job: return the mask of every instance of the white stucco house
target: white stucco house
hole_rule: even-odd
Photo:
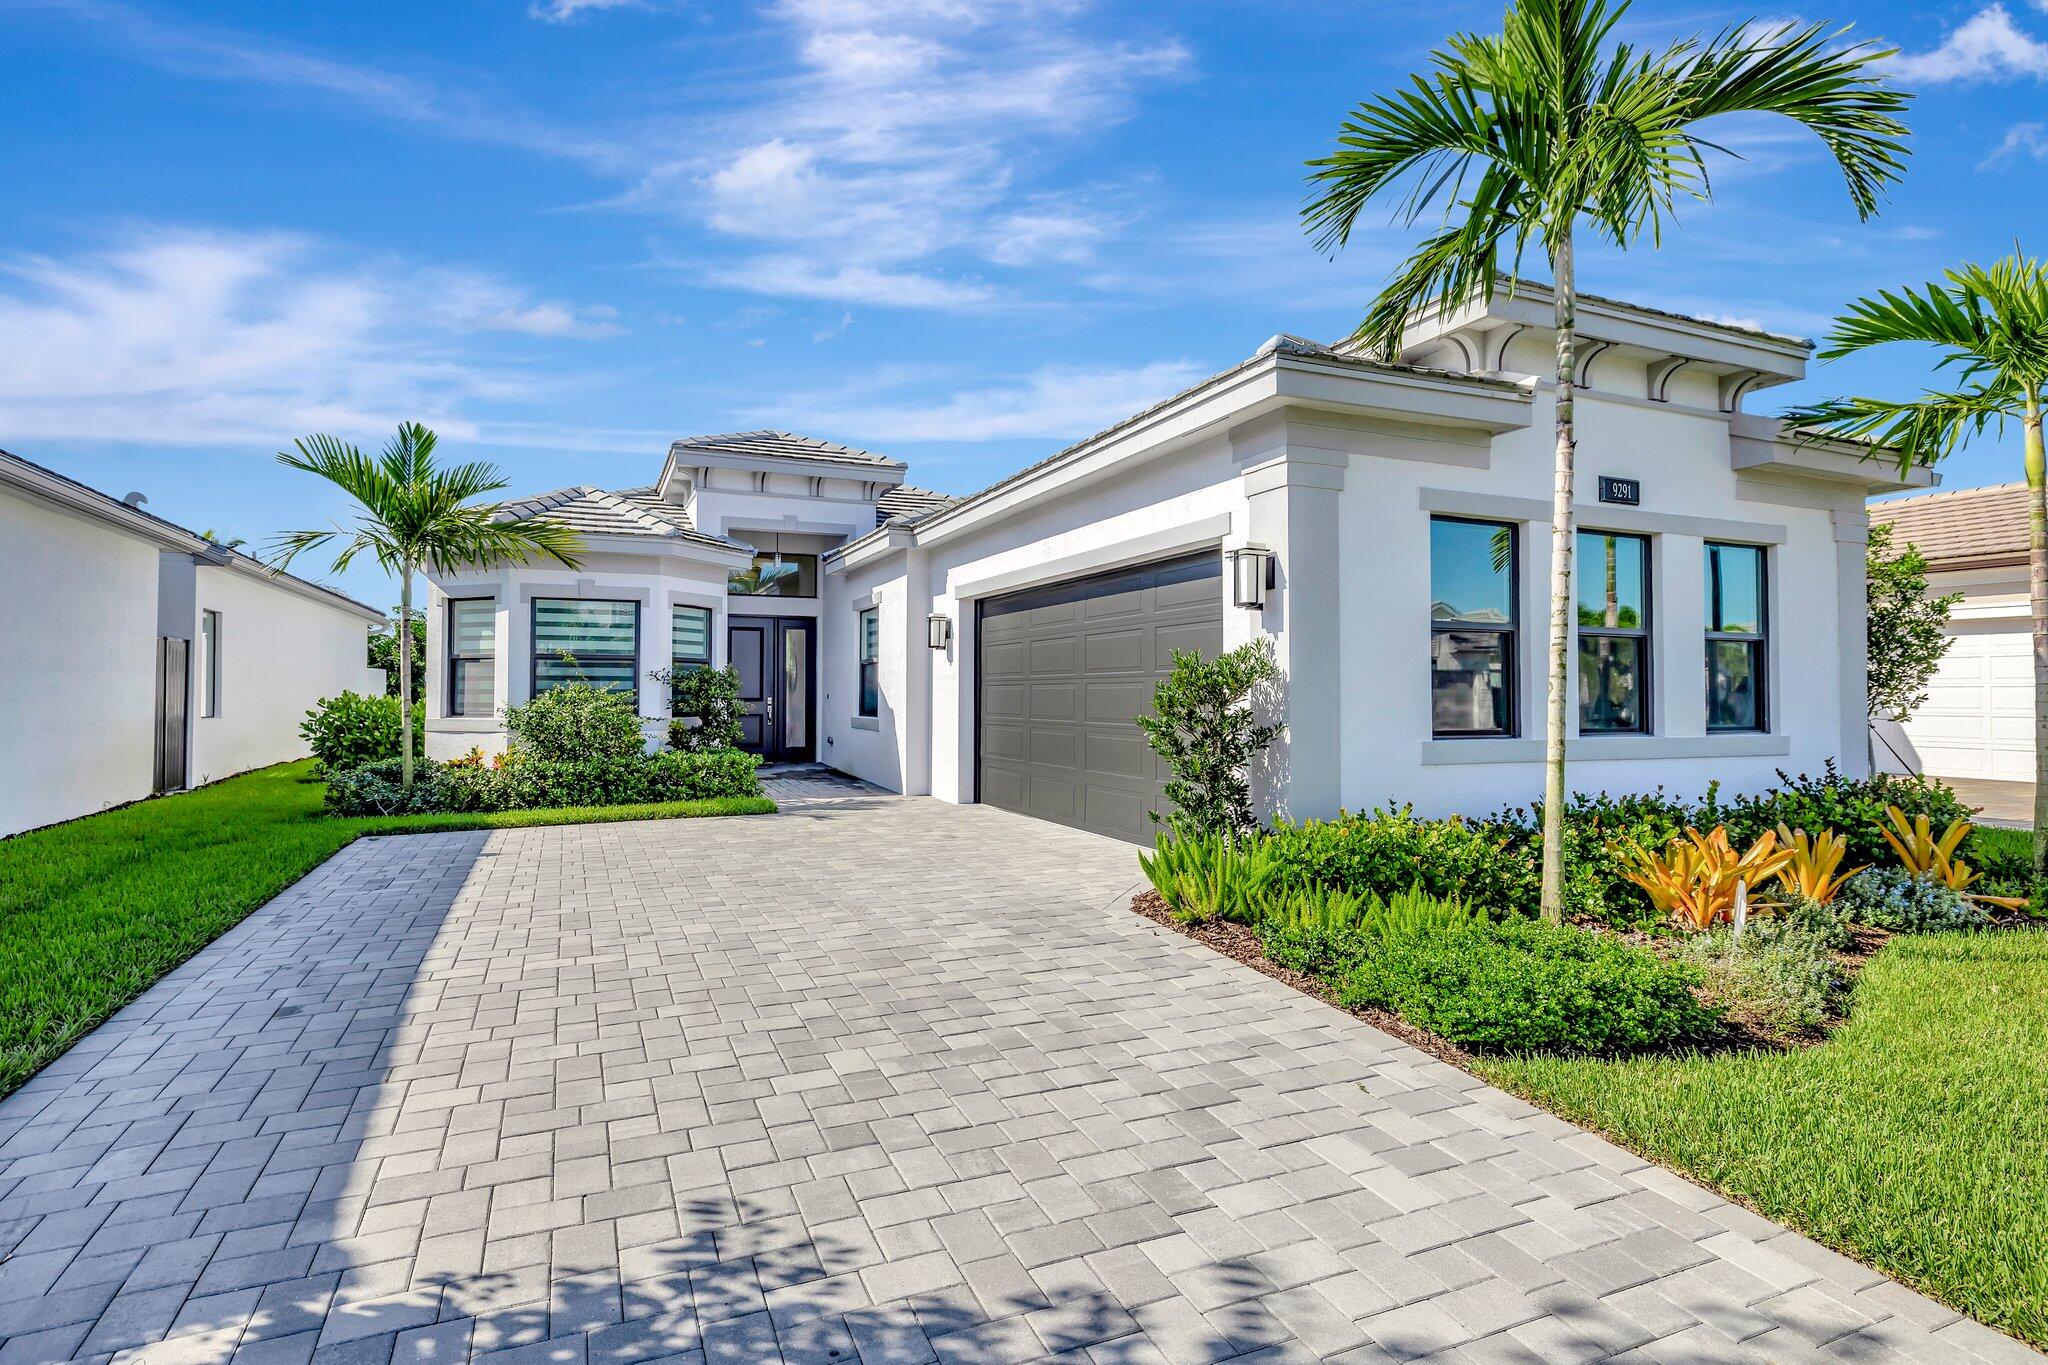
[[[810,438],[765,431],[676,441],[650,485],[613,492],[571,487],[519,502],[510,515],[552,515],[584,530],[590,552],[580,572],[535,565],[434,579],[431,596],[429,752],[444,757],[504,743],[500,710],[572,670],[636,689],[652,737],[666,704],[646,675],[669,663],[735,663],[750,701],[749,746],[774,758],[814,759],[892,790],[995,805],[1127,838],[1145,838],[1162,777],[1133,723],[1177,647],[1212,653],[1264,635],[1287,676],[1279,706],[1289,732],[1261,784],[1269,807],[1301,817],[1403,800],[1425,814],[1486,811],[1538,795],[1553,431],[1549,293],[1531,289],[1417,324],[1398,365],[1281,335],[1233,367],[967,498],[909,489],[902,462]],[[1742,411],[1749,393],[1802,376],[1811,347],[1800,341],[1587,298],[1580,425],[1580,617],[1572,782],[1583,789],[1763,787],[1778,769],[1862,768],[1865,497],[1908,485],[1855,449],[1783,440],[1776,421]]]
[[[1912,543],[1927,561],[1930,593],[1963,595],[1951,609],[1948,630],[1951,643],[1930,684],[1927,699],[1902,727],[1883,719],[1876,723],[1878,764],[1887,770],[1923,772],[1934,777],[2028,783],[2034,782],[2033,673],[2029,596],[2027,488],[2022,482],[1889,499],[1870,506],[1871,520],[1891,525],[1894,550]]]
[[[367,667],[367,634],[384,619],[376,610],[304,579],[282,574],[143,510],[137,495],[118,500],[16,456],[0,452],[0,631],[11,653],[0,703],[0,837],[306,754],[297,725],[317,699],[346,690],[383,691],[383,672]]]

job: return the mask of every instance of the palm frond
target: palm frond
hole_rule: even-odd
[[[1786,410],[1780,420],[1798,438],[1850,441],[1870,445],[1872,455],[1888,454],[1896,458],[1902,473],[1916,466],[1931,466],[1953,451],[1962,440],[2016,415],[2020,390],[2008,381],[1999,380],[1972,390],[1928,393],[1907,402],[1865,397],[1837,398]]]

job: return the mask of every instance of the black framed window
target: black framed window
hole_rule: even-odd
[[[712,660],[712,634],[713,612],[708,608],[678,605],[672,608],[672,668],[676,675],[710,667]]]
[[[611,601],[536,598],[533,603],[533,695],[570,683],[583,682],[624,693],[637,708],[639,602]]]
[[[1577,535],[1575,576],[1577,597],[1579,721],[1581,734],[1650,732],[1650,623],[1651,595],[1649,541],[1646,537],[1598,531],[1582,531]]]
[[[859,676],[859,701],[858,716],[875,717],[879,715],[879,681],[878,677],[879,643],[879,610],[871,607],[859,611],[857,621]]]
[[[460,599],[449,601],[447,618],[448,716],[488,716],[495,712],[495,601],[491,599]]]
[[[1431,608],[1430,628],[1432,732],[1437,737],[1499,736],[1516,734],[1519,549],[1516,525],[1435,516],[1430,524]]]
[[[1706,665],[1707,725],[1709,731],[1764,731],[1767,727],[1768,620],[1767,615],[1767,558],[1763,547],[1710,543],[1705,546]]]
[[[218,610],[207,609],[202,612],[201,623],[202,658],[200,672],[201,701],[200,714],[204,719],[220,716],[220,683],[221,619]]]
[[[815,598],[818,560],[815,554],[775,554],[756,554],[749,569],[728,574],[728,593],[732,596],[806,598]]]

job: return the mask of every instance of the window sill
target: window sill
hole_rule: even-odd
[[[472,716],[450,717],[429,717],[425,722],[425,729],[430,732],[449,733],[483,733],[499,731],[504,728],[501,718],[494,716]]]
[[[1786,756],[1790,751],[1789,736],[1753,733],[1730,733],[1699,736],[1592,735],[1572,737],[1567,744],[1567,760],[1578,762]],[[1421,744],[1421,763],[1427,767],[1495,763],[1540,763],[1544,756],[1544,742],[1538,739],[1477,738],[1473,739],[1434,739]]]
[[[868,731],[879,732],[880,726],[879,717],[867,717],[858,715],[851,718],[851,724],[854,729]]]

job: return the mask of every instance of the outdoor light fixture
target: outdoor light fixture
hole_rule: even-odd
[[[950,618],[943,614],[933,614],[928,617],[928,642],[931,649],[940,650],[948,648],[952,635],[952,623]]]
[[[1242,608],[1263,610],[1267,603],[1269,590],[1275,586],[1276,555],[1269,549],[1258,546],[1246,546],[1226,552],[1231,568],[1234,605]]]

